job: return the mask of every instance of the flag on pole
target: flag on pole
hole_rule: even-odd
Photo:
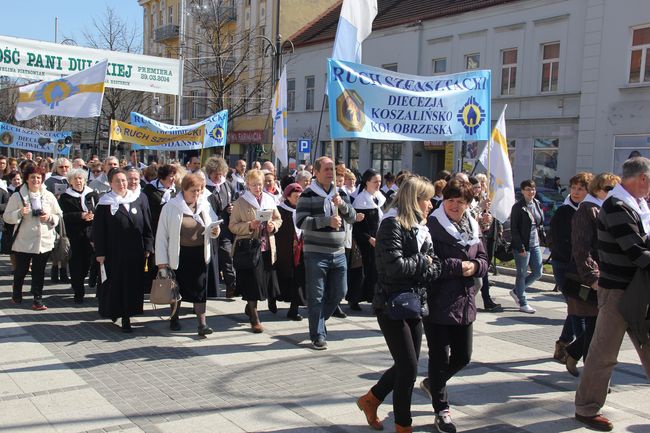
[[[27,120],[40,115],[48,115],[83,118],[100,116],[108,60],[103,60],[91,67],[74,74],[52,80],[39,82],[21,87],[19,91],[19,97],[15,116],[17,120]]]
[[[372,30],[372,23],[378,11],[377,0],[343,0],[342,6],[333,49],[332,58],[339,60],[361,63],[362,55],[362,43],[370,34]]]
[[[287,130],[287,88],[286,67],[285,65],[277,83],[271,107],[271,114],[273,121],[273,151],[284,167],[288,166]]]
[[[489,141],[482,151],[478,158],[481,164],[488,169],[489,185],[489,197],[491,201],[490,209],[493,216],[502,223],[510,217],[511,209],[515,202],[515,198],[514,183],[512,169],[508,155],[508,149],[506,135],[505,112],[506,108],[505,106],[493,130]]]

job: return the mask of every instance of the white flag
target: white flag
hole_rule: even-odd
[[[508,149],[506,136],[505,112],[506,108],[505,106],[492,132],[490,140],[479,156],[478,159],[484,167],[488,168],[490,187],[491,213],[497,220],[503,223],[510,217],[511,209],[515,202],[515,198],[514,183],[512,169],[508,155]]]
[[[287,130],[287,89],[286,66],[282,70],[279,81],[277,83],[271,107],[271,114],[273,121],[273,151],[284,167],[288,166]]]
[[[332,58],[357,63],[362,63],[362,43],[370,34],[372,30],[372,23],[378,12],[377,0],[343,0],[333,49]]]
[[[27,120],[40,115],[48,115],[83,118],[100,116],[104,89],[104,84],[107,68],[108,60],[103,60],[91,67],[74,74],[48,81],[44,81],[20,87],[18,103],[15,116],[18,121]]]

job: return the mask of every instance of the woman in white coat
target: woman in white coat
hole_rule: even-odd
[[[201,199],[205,186],[204,178],[195,174],[188,174],[183,179],[181,185],[182,193],[173,198],[162,208],[156,234],[155,249],[156,264],[161,271],[170,268],[175,272],[182,299],[193,303],[198,322],[198,334],[203,337],[214,331],[206,325],[206,304],[208,271],[207,264],[211,259],[210,240],[218,237],[220,232],[219,226],[209,227],[217,219],[207,201]],[[170,321],[170,330],[177,331],[181,329],[179,318],[180,301]]]
[[[15,225],[14,232],[16,236],[11,249],[15,256],[16,266],[14,274],[12,301],[17,304],[22,303],[22,289],[25,278],[31,266],[31,291],[33,298],[32,310],[43,310],[47,309],[42,300],[45,267],[55,242],[55,228],[62,217],[62,212],[54,195],[47,190],[43,183],[44,172],[35,165],[30,164],[26,166],[23,172],[23,178],[27,181],[19,190],[10,197],[3,218],[6,223]]]

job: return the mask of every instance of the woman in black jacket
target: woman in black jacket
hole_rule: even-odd
[[[439,279],[429,286],[428,297],[429,314],[423,322],[429,350],[428,377],[421,385],[431,396],[437,430],[441,432],[457,432],[450,414],[446,387],[447,381],[468,364],[471,359],[473,326],[477,311],[475,298],[478,291],[482,277],[486,275],[488,267],[487,257],[480,236],[480,225],[471,215],[468,209],[473,197],[472,187],[469,182],[453,180],[444,187],[442,205],[430,215],[427,225],[431,234],[433,247],[441,261],[441,271]]]
[[[528,304],[525,293],[526,289],[541,277],[542,269],[542,257],[540,245],[545,242],[544,221],[544,214],[538,201],[535,197],[536,191],[536,183],[532,180],[525,180],[520,184],[523,198],[513,205],[511,213],[511,247],[515,256],[516,272],[515,288],[509,292],[521,312],[532,314],[537,311]],[[530,267],[531,273],[527,275],[528,267]]]
[[[394,294],[416,291],[420,294],[422,303],[426,303],[426,293],[425,286],[437,278],[440,272],[440,263],[433,250],[430,236],[424,222],[431,206],[431,199],[434,193],[432,184],[423,178],[413,177],[406,180],[401,184],[392,207],[386,214],[380,225],[376,238],[376,261],[378,273],[378,289],[373,302],[378,322],[394,361],[393,366],[388,369],[371,389],[357,401],[357,405],[365,414],[368,425],[380,431],[383,427],[377,415],[377,408],[390,392],[393,391],[393,407],[396,433],[408,433],[413,432],[410,406],[412,392],[417,373],[417,367],[423,330],[421,318],[414,319],[394,320],[388,317],[388,299]]]
[[[87,173],[82,169],[72,169],[67,176],[69,186],[59,199],[59,204],[62,210],[67,234],[70,241],[70,257],[69,262],[72,286],[74,293],[74,302],[79,304],[83,302],[85,294],[84,281],[90,268],[93,254],[93,248],[91,244],[91,234],[95,208],[99,200],[98,194],[86,185]]]

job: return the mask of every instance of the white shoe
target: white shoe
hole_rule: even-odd
[[[518,307],[520,306],[520,302],[518,297],[514,291],[515,290],[511,290],[509,293],[512,298],[516,304],[517,308]]]
[[[528,305],[521,306],[519,309],[520,312],[529,313],[527,314],[532,314],[536,313],[536,310],[534,308],[527,304]]]

